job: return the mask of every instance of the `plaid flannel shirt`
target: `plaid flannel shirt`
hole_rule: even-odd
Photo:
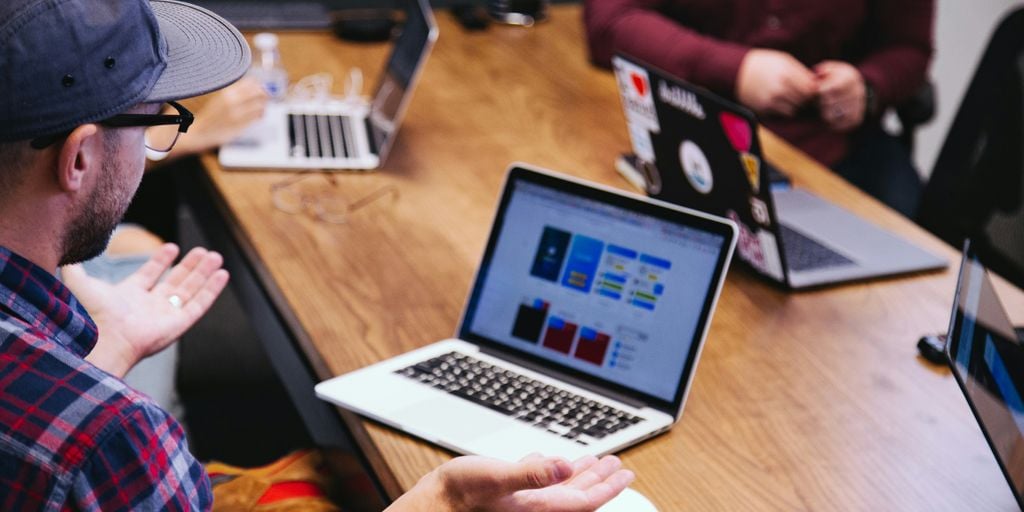
[[[204,469],[190,454],[181,426],[156,404],[121,381],[83,360],[97,342],[97,327],[74,296],[50,273],[0,246],[0,511],[40,510],[209,510],[213,504],[210,483]]]

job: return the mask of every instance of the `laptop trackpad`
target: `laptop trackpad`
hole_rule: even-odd
[[[477,407],[468,402],[462,404],[458,398],[442,398],[425,401],[403,409],[395,416],[407,430],[441,437],[445,439],[469,440],[508,428],[512,420],[482,407]]]

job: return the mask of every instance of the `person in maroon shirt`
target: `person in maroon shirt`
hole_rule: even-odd
[[[924,84],[933,49],[934,0],[632,0],[585,0],[584,18],[592,61],[607,67],[614,52],[621,51],[641,59],[679,77],[746,105],[757,113],[764,125],[856,184],[907,215],[913,215],[922,186],[905,148],[879,128],[879,116],[887,108],[911,98]]]

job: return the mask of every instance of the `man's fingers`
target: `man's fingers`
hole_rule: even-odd
[[[166,279],[157,286],[162,287],[177,288],[200,262],[208,251],[200,247],[196,247],[189,252],[178,265],[174,266],[167,275]]]
[[[837,61],[830,61],[826,60],[819,63],[814,66],[813,69],[814,72],[819,79],[824,78],[833,74],[835,70],[839,67]]]
[[[189,327],[205,314],[225,287],[229,279],[229,275],[226,270],[220,269],[215,272],[206,280],[201,288],[184,304],[183,308],[189,320]]]
[[[635,478],[634,472],[627,470],[619,470],[614,473],[604,480],[584,490],[588,501],[591,507],[595,508],[604,504],[622,492]]]
[[[178,246],[174,244],[168,243],[161,246],[150,258],[145,264],[127,278],[127,280],[145,290],[148,290],[154,287],[160,278],[173,263],[179,252]]]
[[[842,92],[841,83],[834,80],[825,80],[820,83],[818,87],[818,93],[822,100],[834,100],[839,98]]]
[[[790,89],[794,94],[794,99],[800,103],[804,102],[818,94],[818,83],[810,73],[805,73],[801,72],[791,77],[790,84]]]
[[[591,467],[599,461],[597,457],[592,455],[588,455],[578,459],[572,463],[574,472],[572,473],[577,476]]]
[[[808,98],[816,94],[818,86],[818,81],[814,72],[806,67],[799,61],[790,57],[788,66],[781,76],[782,81],[786,88],[797,93],[804,99]]]
[[[514,465],[512,470],[506,474],[501,483],[505,494],[527,489],[536,489],[546,487],[560,483],[571,477],[573,473],[572,465],[566,460],[559,458],[543,458],[520,462]]]
[[[621,460],[614,456],[609,455],[602,458],[596,463],[591,466],[585,471],[576,475],[568,485],[576,489],[585,490],[608,478],[621,468]]]
[[[223,264],[223,259],[221,255],[215,252],[207,252],[197,264],[195,268],[189,273],[178,287],[169,289],[170,293],[178,295],[183,301],[187,301],[203,287],[208,280]]]

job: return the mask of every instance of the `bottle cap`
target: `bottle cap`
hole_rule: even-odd
[[[257,48],[264,51],[277,49],[278,43],[278,35],[271,33],[263,32],[255,35],[254,39],[254,43]]]

